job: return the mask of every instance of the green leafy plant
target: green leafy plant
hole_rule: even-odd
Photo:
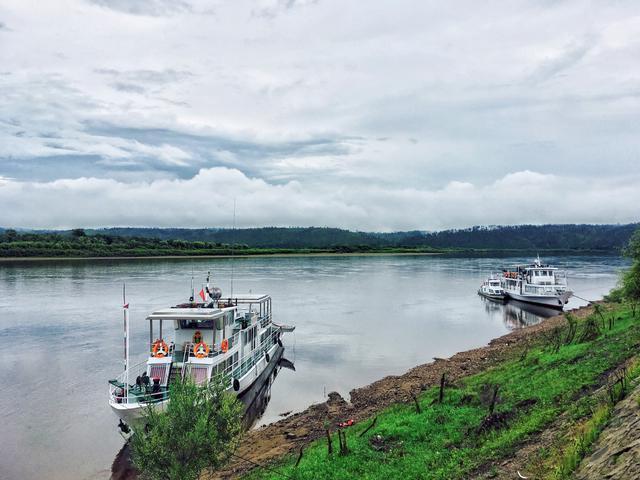
[[[191,380],[177,381],[171,385],[170,398],[165,411],[159,411],[150,405],[145,411],[143,420],[146,427],[137,429],[132,439],[132,461],[143,477],[148,479],[195,480],[205,468],[217,468],[225,463],[237,445],[242,431],[241,423],[242,407],[236,397],[225,391],[225,384],[222,378],[216,377],[205,386],[197,386]]]

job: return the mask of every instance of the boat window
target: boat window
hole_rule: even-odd
[[[179,327],[183,329],[192,329],[209,328],[209,329],[213,328],[213,320],[205,320],[201,321],[195,320],[178,320]]]

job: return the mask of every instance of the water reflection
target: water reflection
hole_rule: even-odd
[[[243,418],[243,426],[247,430],[254,426],[264,414],[271,399],[271,390],[280,370],[286,368],[295,371],[295,368],[292,362],[284,357],[285,348],[279,348],[276,352],[270,364],[251,387],[238,398],[245,406],[245,410]]]
[[[555,316],[562,313],[555,309],[514,300],[509,300],[504,306],[504,322],[506,327],[512,330],[534,325],[539,323],[545,319]]]
[[[555,316],[562,313],[558,310],[515,300],[495,300],[483,297],[479,297],[483,303],[484,309],[488,316],[497,316],[501,317],[505,327],[509,330],[514,330],[538,324],[545,319]]]

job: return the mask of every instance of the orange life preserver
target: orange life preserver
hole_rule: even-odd
[[[162,358],[168,355],[168,353],[169,353],[167,344],[161,339],[157,339],[153,344],[152,351],[152,356],[158,358]]]
[[[225,353],[228,351],[228,341],[227,339],[223,339],[221,343],[221,350],[224,354]]]
[[[196,344],[195,344],[193,348],[193,353],[196,358],[206,358],[209,354],[209,350],[210,352],[209,346],[204,342],[200,342]]]

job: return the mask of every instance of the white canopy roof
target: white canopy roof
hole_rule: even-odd
[[[224,295],[220,298],[223,300],[231,298],[232,301],[237,301],[238,304],[259,303],[265,301],[271,297],[266,294],[254,294],[248,293],[250,294],[236,294],[231,297],[225,297]]]
[[[147,317],[148,320],[209,320],[217,318],[223,313],[223,309],[213,308],[166,308],[154,312]]]

